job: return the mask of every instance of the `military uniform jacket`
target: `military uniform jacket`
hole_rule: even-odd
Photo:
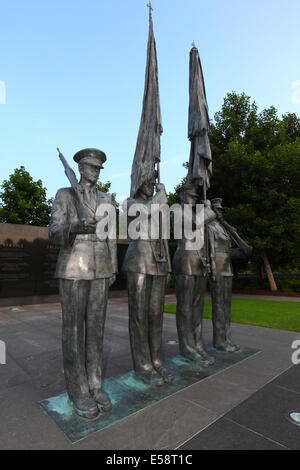
[[[51,241],[61,247],[58,258],[55,276],[57,278],[79,280],[90,280],[102,278],[108,278],[117,272],[117,249],[116,240],[107,239],[103,240],[98,239],[97,234],[78,234],[74,237],[70,233],[71,224],[77,222],[79,218],[78,213],[77,202],[73,188],[62,188],[57,193],[52,208],[51,218],[49,232]],[[90,202],[85,201],[85,204],[88,209],[91,218],[95,216],[98,206],[102,203],[112,203],[111,195],[98,191],[95,186],[92,190],[92,196]]]
[[[168,241],[164,239],[163,242],[163,251],[164,261],[159,261],[160,247],[160,240],[151,240],[149,232],[149,240],[144,240],[140,239],[136,240],[131,240],[124,259],[122,270],[126,272],[131,272],[152,275],[166,275],[172,270],[168,246]],[[138,203],[143,203],[145,208],[145,214],[150,215],[151,208],[151,204],[164,204],[167,200],[164,191],[159,191],[150,201],[144,202],[131,198],[127,200],[127,207],[129,208],[131,204]]]
[[[232,277],[233,273],[231,262],[230,236],[224,227],[220,223],[216,218],[208,224],[210,254],[212,273],[213,277],[219,276],[223,276]]]
[[[173,258],[173,270],[175,275],[203,276],[207,276],[207,269],[203,262],[204,254],[204,248],[197,250],[193,250],[187,249],[187,245],[189,242],[183,236],[182,240],[179,240],[175,254]],[[204,222],[207,223],[216,218],[215,213],[209,208],[205,208],[204,215]]]

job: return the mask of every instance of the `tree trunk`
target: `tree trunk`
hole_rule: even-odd
[[[262,257],[264,264],[265,271],[268,279],[271,291],[276,291],[278,290],[277,287],[272,271],[269,261],[265,253]]]

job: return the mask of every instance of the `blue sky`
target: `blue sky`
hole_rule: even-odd
[[[58,145],[75,170],[72,155],[84,147],[97,147],[106,152],[108,159],[100,176],[103,181],[111,180],[111,189],[120,197],[128,195],[130,188],[130,173],[140,119],[143,94],[148,30],[148,11],[145,0],[4,0],[0,0],[0,81],[6,85],[6,104],[0,104],[0,182],[11,174],[15,168],[23,164],[35,179],[42,179],[50,197],[54,196],[57,189],[69,185],[56,151]],[[181,164],[189,158],[189,144],[187,137],[188,88],[189,53],[193,39],[199,50],[205,78],[210,117],[220,108],[228,91],[245,92],[255,99],[260,109],[273,105],[282,113],[293,112],[300,114],[300,65],[299,30],[300,0],[153,0],[153,17],[158,57],[161,108],[163,121],[161,178],[170,192],[186,173]]]

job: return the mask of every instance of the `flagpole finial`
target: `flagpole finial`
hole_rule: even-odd
[[[150,0],[147,4],[147,6],[149,9],[149,15],[151,18],[152,14],[153,8]]]

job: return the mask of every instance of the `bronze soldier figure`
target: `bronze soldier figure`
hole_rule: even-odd
[[[99,191],[96,187],[102,163],[106,161],[106,156],[102,151],[95,149],[85,149],[76,153],[73,158],[78,165],[81,178],[77,188],[80,198],[87,210],[88,217],[83,221],[79,207],[78,197],[73,187],[63,188],[57,192],[53,205],[50,226],[50,236],[53,242],[61,247],[57,264],[56,275],[59,280],[59,285],[63,319],[62,340],[64,370],[68,395],[74,406],[76,413],[86,418],[92,418],[98,415],[99,411],[97,404],[101,405],[104,411],[112,408],[109,398],[102,388],[102,357],[103,339],[108,293],[109,286],[114,282],[117,271],[117,263],[116,240],[99,240],[96,234],[96,212],[99,205],[112,203],[111,195]]]
[[[160,241],[156,239],[151,239],[151,227],[149,223],[147,239],[131,240],[123,264],[123,269],[127,274],[127,280],[129,311],[129,329],[131,349],[134,369],[138,377],[148,381],[159,383],[172,381],[173,377],[162,365],[162,333],[164,300],[167,277],[171,269],[167,240],[163,240],[163,259],[160,258]],[[164,184],[156,184],[156,193],[153,197],[155,184],[155,175],[153,170],[153,177],[144,181],[137,191],[135,197],[127,199],[128,209],[135,203],[143,204],[145,216],[150,220],[151,210],[151,205],[165,204],[167,200]],[[130,216],[129,222],[134,219]]]
[[[246,258],[252,253],[252,248],[243,241],[237,234],[235,229],[228,224],[222,217],[223,208],[221,198],[211,199],[212,209],[218,217],[208,223],[208,230],[210,251],[211,265],[210,288],[212,300],[213,343],[215,348],[221,351],[228,352],[236,352],[240,347],[233,343],[231,339],[230,319],[231,313],[232,283],[233,272],[231,263],[231,259],[236,258]],[[238,244],[238,248],[231,248],[230,243],[231,238]]]
[[[195,250],[187,249],[187,240],[183,237],[178,243],[176,251],[173,260],[173,269],[175,276],[175,285],[177,304],[176,320],[177,326],[180,354],[184,357],[193,361],[198,361],[200,365],[207,366],[211,365],[215,362],[214,358],[208,355],[204,348],[202,338],[202,328],[204,300],[208,278],[207,268],[204,257],[204,247],[199,250]],[[182,209],[185,204],[191,204],[194,209],[199,197],[197,186],[190,184],[182,187],[177,190],[180,196]],[[209,200],[205,203],[204,220],[205,224],[217,217],[210,208]]]
[[[123,267],[127,275],[128,300],[129,304],[129,331],[134,370],[138,376],[145,380],[159,383],[173,381],[173,377],[162,365],[162,333],[164,298],[166,283],[168,274],[171,270],[167,240],[158,240],[148,232],[147,236],[136,240],[132,239],[128,248]],[[160,184],[159,170],[160,154],[160,137],[163,131],[161,119],[158,78],[158,67],[152,17],[150,8],[149,13],[149,30],[143,106],[135,153],[132,166],[130,199],[126,201],[129,210],[133,203],[143,204],[143,216],[148,223],[154,205],[166,203],[167,199],[164,185]],[[157,191],[154,197],[154,186]],[[157,177],[158,182],[154,183]],[[156,175],[155,165],[157,169]]]

